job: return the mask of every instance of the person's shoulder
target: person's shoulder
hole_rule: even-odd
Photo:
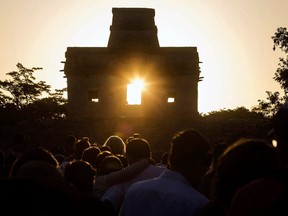
[[[110,191],[120,191],[122,187],[123,183],[124,182],[116,184],[115,184],[110,187],[107,191],[107,192]]]
[[[165,171],[169,169],[163,166],[160,166],[152,164],[151,164],[146,168],[150,169],[157,170],[161,172],[161,171]]]
[[[102,199],[103,200],[108,199],[108,201],[110,197],[114,197],[124,193],[123,189],[122,184],[116,184],[112,186],[103,194]]]
[[[140,179],[142,180],[154,178],[159,176],[163,173],[168,170],[168,169],[164,167],[160,167],[155,165],[151,165],[151,164],[138,175],[140,176],[147,176],[143,178],[145,179]]]
[[[159,184],[160,178],[158,177],[154,177],[156,178],[147,179],[138,181],[132,184],[131,185],[128,190],[128,191],[131,190],[135,190],[147,188],[151,188],[158,184]]]

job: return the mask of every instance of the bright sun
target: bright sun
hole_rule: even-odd
[[[127,85],[127,101],[128,105],[140,105],[141,103],[141,99],[142,91],[144,87],[144,81],[140,79],[136,79]]]

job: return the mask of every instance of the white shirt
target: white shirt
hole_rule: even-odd
[[[167,170],[165,167],[161,167],[154,165],[150,164],[150,165],[137,175],[133,178],[120,184],[115,185],[108,189],[102,197],[101,200],[109,200],[112,204],[116,212],[118,212],[119,211],[123,201],[125,194],[128,189],[133,183],[138,182],[144,180],[155,178],[160,176],[163,172]]]
[[[128,190],[125,196],[123,204],[120,211],[120,216],[155,216],[168,216],[182,216],[187,215],[192,216],[197,214],[202,207],[208,203],[208,199],[198,191],[194,189],[185,177],[179,173],[169,170],[162,174],[159,178],[138,182],[132,185]]]

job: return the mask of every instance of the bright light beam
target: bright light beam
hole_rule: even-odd
[[[144,87],[144,83],[143,81],[139,79],[136,79],[127,85],[127,101],[128,105],[139,105],[141,104],[141,100],[142,90]]]

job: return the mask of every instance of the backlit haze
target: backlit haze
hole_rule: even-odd
[[[161,47],[197,47],[199,55],[201,72],[200,76],[204,77],[203,81],[199,83],[199,103],[198,107],[201,114],[222,109],[233,109],[243,106],[249,109],[257,104],[257,100],[266,98],[266,91],[280,91],[280,86],[272,79],[278,66],[279,57],[283,56],[282,52],[272,50],[273,42],[271,38],[279,27],[288,27],[288,0],[176,0],[89,0],[0,0],[0,29],[1,33],[0,44],[1,49],[0,58],[0,79],[5,80],[7,72],[17,70],[16,63],[22,63],[25,68],[40,67],[44,69],[34,73],[37,79],[45,81],[54,88],[66,88],[66,80],[62,71],[65,65],[60,61],[65,61],[65,52],[68,47],[107,47],[110,32],[109,28],[112,23],[112,7],[138,7],[155,9],[155,23],[158,29],[158,38]]]

